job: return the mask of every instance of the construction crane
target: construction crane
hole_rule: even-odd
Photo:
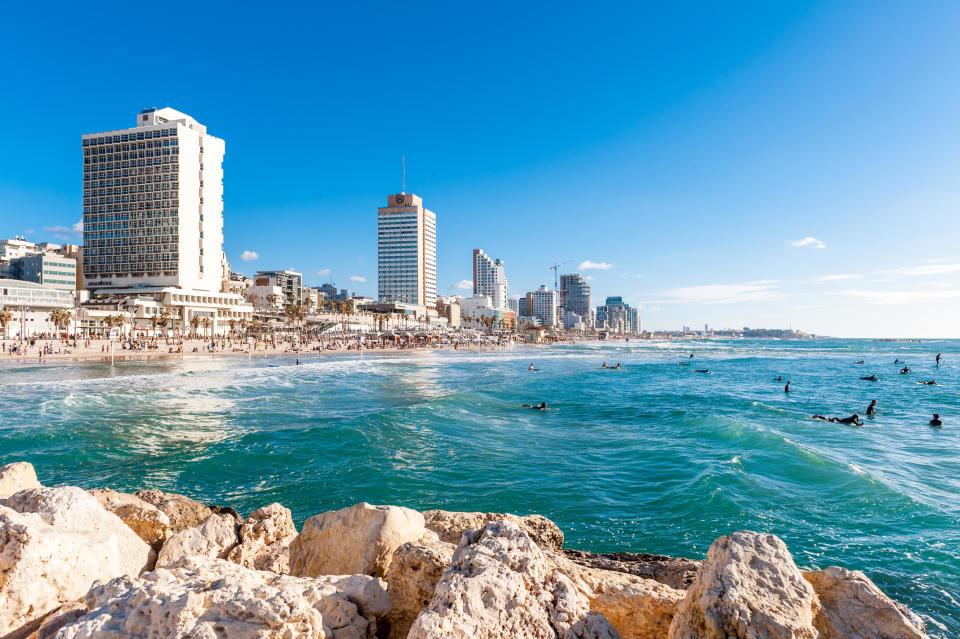
[[[555,271],[555,291],[559,291],[558,271],[559,267],[560,267],[571,262],[569,260],[559,263],[555,263],[548,268]]]

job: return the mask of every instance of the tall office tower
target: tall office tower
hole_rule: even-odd
[[[509,310],[508,283],[504,271],[503,262],[499,259],[493,259],[484,253],[482,249],[473,249],[473,290],[474,296],[483,295],[490,297],[494,309]]]
[[[592,294],[590,285],[579,273],[561,275],[559,286],[559,305],[563,308],[565,313],[573,313],[582,318],[589,326],[592,308]]]
[[[540,320],[542,325],[547,326],[557,326],[557,296],[556,291],[547,289],[545,285],[541,285],[541,287],[535,291],[527,293],[526,300],[526,315],[536,317]]]
[[[170,108],[144,110],[137,115],[136,127],[83,135],[83,222],[84,242],[83,269],[87,288],[173,287],[202,292],[220,292],[222,279],[223,171],[224,140],[208,135],[205,127],[189,116]]]
[[[419,305],[432,309],[436,306],[436,217],[434,213],[424,208],[420,196],[402,193],[389,196],[387,207],[378,208],[378,293],[380,302],[395,302]]]

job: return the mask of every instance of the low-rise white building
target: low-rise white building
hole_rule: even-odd
[[[12,313],[12,319],[5,328],[0,329],[0,334],[6,339],[23,337],[28,338],[55,332],[57,328],[50,318],[51,313],[57,308],[74,312],[75,298],[74,293],[31,282],[7,279],[0,279],[0,309],[5,309]],[[71,326],[64,326],[60,329],[72,332],[72,319]]]

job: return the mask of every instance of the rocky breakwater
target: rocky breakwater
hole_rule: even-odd
[[[361,504],[312,516],[298,533],[289,510],[278,504],[266,505],[244,519],[230,509],[205,505],[187,497],[150,490],[132,494],[41,485],[29,463],[0,465],[0,639],[187,638],[482,639],[918,639],[926,637],[923,622],[909,610],[886,597],[863,573],[833,567],[820,571],[800,571],[783,542],[773,535],[742,531],[716,539],[703,561],[625,553],[601,554],[565,549],[562,531],[548,518],[497,513],[418,512],[407,508]]]

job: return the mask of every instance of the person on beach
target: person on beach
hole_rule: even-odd
[[[877,400],[873,399],[869,405],[866,410],[866,414],[869,416],[875,416],[875,412],[877,404]]]
[[[790,391],[790,386],[791,382],[789,381],[787,381],[786,386],[785,384],[784,391],[785,393],[789,393]]]
[[[548,406],[547,406],[546,402],[542,402],[538,405],[522,404],[522,407],[537,410],[547,410]]]
[[[936,356],[936,366],[939,367],[941,359],[941,355],[939,352]]]
[[[861,380],[870,381],[875,381],[873,382],[879,381],[879,378],[874,374],[871,375],[866,377],[862,377],[860,378]]]
[[[865,423],[860,419],[859,414],[854,414],[851,416],[846,418],[830,417],[829,418],[821,415],[813,415],[812,419],[835,423],[849,424],[859,426]]]
[[[941,421],[940,418],[939,414],[933,414],[933,418],[930,420],[929,425],[931,426],[938,427],[943,425],[942,419]]]

